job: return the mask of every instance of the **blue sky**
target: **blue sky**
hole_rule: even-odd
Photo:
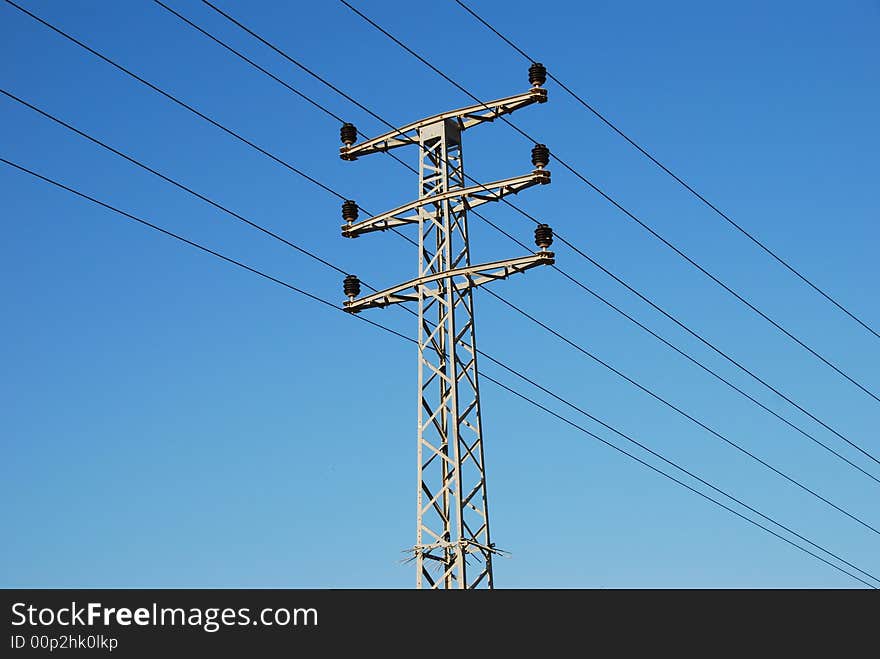
[[[416,357],[413,346],[5,166],[0,167],[2,202],[2,459],[0,463],[0,585],[31,587],[412,587],[414,566],[401,563],[415,539]],[[875,328],[880,328],[877,182],[880,6],[875,2],[673,3],[557,2],[513,9],[501,0],[474,1],[472,6],[724,210]],[[485,382],[482,391],[492,536],[510,555],[494,565],[498,587],[857,587],[862,585]],[[338,200],[3,3],[0,7],[1,87],[381,287],[415,276],[417,257],[410,244],[384,233],[342,240]],[[386,157],[340,161],[337,123],[149,1],[21,1],[31,11],[376,213],[410,201],[418,192],[414,176]],[[512,118],[689,255],[867,388],[880,391],[879,341],[774,262],[549,82],[549,103],[524,109]],[[877,456],[880,405],[762,321],[562,168],[551,163],[554,183],[522,193],[514,201],[840,432]],[[476,294],[479,346],[672,459],[870,573],[880,573],[879,536],[770,472],[480,292]],[[493,289],[681,408],[873,526],[880,526],[879,486],[719,383],[549,269],[537,269]],[[340,276],[3,96],[0,101],[3,156],[331,300],[342,301]],[[259,2],[219,5],[397,125],[472,102],[338,3]],[[356,5],[484,100],[527,90],[527,63],[450,1],[418,5],[386,0]],[[659,333],[873,474],[875,464],[721,359],[574,253],[557,245],[557,264]],[[384,126],[308,77],[196,0],[173,0],[172,7],[371,135]],[[489,181],[528,172],[530,143],[499,123],[465,133],[465,162],[470,177]],[[523,251],[472,217],[472,254],[475,262],[515,256]],[[631,446],[484,361],[481,368],[630,451]],[[496,206],[486,216],[529,244],[533,226],[507,207]],[[413,317],[392,308],[368,316],[414,337]],[[397,152],[414,165],[417,152]]]

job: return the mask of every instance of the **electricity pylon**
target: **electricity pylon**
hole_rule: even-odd
[[[490,538],[472,291],[476,287],[538,266],[554,264],[551,228],[540,224],[534,234],[539,251],[527,256],[477,265],[471,265],[466,210],[550,181],[548,148],[540,144],[532,149],[533,172],[483,185],[465,186],[461,136],[465,129],[493,120],[531,104],[547,102],[545,67],[534,63],[529,70],[529,92],[432,116],[357,144],[357,128],[347,123],[341,128],[341,158],[347,160],[408,145],[420,147],[419,199],[388,212],[359,221],[357,203],[348,199],[342,204],[343,236],[354,238],[362,234],[415,224],[419,227],[419,267],[416,279],[360,298],[360,282],[354,274],[344,278],[345,310],[356,314],[365,309],[407,302],[418,303],[418,375],[419,379],[417,533],[413,550],[417,569],[417,588],[493,588],[492,557],[496,550]]]

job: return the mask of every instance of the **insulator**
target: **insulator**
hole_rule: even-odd
[[[540,249],[544,250],[550,247],[553,242],[553,232],[551,227],[546,224],[539,224],[535,230],[535,243]]]
[[[355,201],[351,200],[345,200],[342,204],[342,217],[345,222],[350,223],[358,219],[358,207]]]
[[[549,164],[550,152],[547,146],[543,144],[537,144],[532,148],[531,155],[531,160],[534,166],[539,169],[543,169]]]
[[[351,123],[344,123],[340,130],[341,142],[347,146],[351,146],[356,142],[357,136],[357,128]]]
[[[529,68],[528,75],[529,73],[529,81],[533,86],[538,87],[543,86],[546,81],[546,74],[547,72],[545,67],[542,63],[534,62]]]
[[[344,278],[343,287],[344,295],[349,298],[352,299],[356,297],[360,294],[361,287],[360,286],[360,281],[356,275],[349,275]]]

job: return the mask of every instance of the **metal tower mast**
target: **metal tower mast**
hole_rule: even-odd
[[[358,133],[352,124],[343,125],[341,157],[346,160],[411,144],[420,147],[419,199],[388,212],[359,222],[356,202],[344,201],[342,235],[349,237],[411,224],[419,225],[418,277],[403,284],[360,298],[360,281],[351,274],[344,281],[345,310],[355,313],[370,308],[411,301],[418,303],[418,369],[419,377],[417,531],[414,550],[418,588],[493,588],[492,557],[496,550],[490,538],[472,289],[540,265],[554,264],[554,254],[546,249],[552,244],[552,230],[541,224],[535,233],[539,251],[528,256],[478,265],[471,265],[466,210],[540,184],[550,183],[548,148],[537,144],[531,152],[535,170],[528,174],[483,185],[466,186],[462,154],[462,131],[532,104],[547,101],[544,66],[535,63],[528,71],[532,88],[526,93],[429,117],[355,145]]]

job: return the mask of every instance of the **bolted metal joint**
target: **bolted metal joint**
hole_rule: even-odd
[[[553,243],[553,232],[551,227],[546,224],[539,224],[535,230],[535,242],[542,252],[546,251]]]
[[[535,144],[531,152],[531,160],[533,164],[538,170],[542,170],[549,164],[550,152],[547,146],[543,144]]]
[[[544,85],[546,81],[546,74],[547,72],[545,67],[542,63],[534,62],[529,68],[528,73],[529,83],[534,87],[540,87]]]
[[[343,290],[344,294],[349,300],[349,302],[353,301],[361,292],[361,288],[360,281],[356,275],[347,275],[343,281]]]

